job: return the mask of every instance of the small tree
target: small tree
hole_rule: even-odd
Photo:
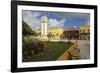
[[[22,31],[24,36],[31,35],[37,36],[39,34],[37,33],[31,29],[31,27],[24,21],[22,21],[22,28],[23,30]]]
[[[53,37],[52,36],[51,32],[50,34],[49,32],[47,36],[49,37],[47,38],[49,38]]]
[[[26,22],[22,21],[22,31],[23,35],[32,35],[33,33],[32,29],[30,27]]]

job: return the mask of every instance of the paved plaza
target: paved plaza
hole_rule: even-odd
[[[81,60],[82,59],[89,59],[90,57],[90,41],[88,40],[78,40],[78,47],[80,51]]]

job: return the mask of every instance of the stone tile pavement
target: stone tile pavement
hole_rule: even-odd
[[[79,59],[89,59],[90,57],[90,41],[88,40],[78,40],[78,48],[80,51],[80,56],[81,58]]]

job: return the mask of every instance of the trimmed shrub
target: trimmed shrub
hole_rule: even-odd
[[[42,42],[38,39],[32,37],[26,36],[28,37],[23,37],[23,47],[22,45],[23,49],[23,57],[26,58],[29,56],[32,57],[37,55],[43,51],[44,49],[43,50],[44,46],[43,42]]]

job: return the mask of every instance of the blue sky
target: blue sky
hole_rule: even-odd
[[[90,25],[90,17],[89,13],[82,13],[68,12],[50,12],[38,11],[24,10],[22,12],[22,17],[25,22],[34,30],[35,29],[39,29],[41,25],[40,20],[42,16],[47,16],[48,18],[48,28],[52,28],[53,27],[66,29],[70,27],[74,27],[79,28],[81,24],[82,25]]]

